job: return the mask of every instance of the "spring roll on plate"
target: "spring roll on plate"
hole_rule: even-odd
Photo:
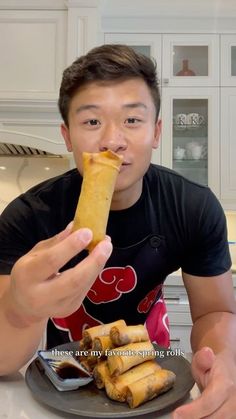
[[[143,342],[133,343],[126,345],[113,349],[109,352],[107,360],[111,376],[115,377],[119,375],[128,370],[134,366],[139,364],[145,361],[150,360],[155,358],[155,349],[150,341]]]
[[[134,342],[148,341],[149,337],[148,332],[145,326],[141,324],[132,326],[123,325],[119,324],[121,325],[113,326],[110,332],[110,337],[113,344],[117,346],[120,346],[128,344]]]
[[[136,381],[127,385],[126,397],[126,401],[128,402],[130,408],[135,408],[147,401],[152,399],[158,396],[158,395],[167,391],[173,386],[176,379],[176,375],[171,371],[164,369],[159,369],[151,374]]]
[[[87,248],[90,252],[99,242],[105,238],[106,229],[110,207],[116,181],[123,158],[110,150],[98,153],[83,153],[83,180],[79,199],[75,214],[74,220],[73,231],[85,227],[90,228],[93,233],[93,238]]]
[[[106,359],[105,361],[102,361],[96,365],[93,371],[93,375],[95,383],[95,384],[97,387],[97,388],[101,389],[105,387],[105,381],[110,378],[109,370]]]
[[[83,345],[87,348],[92,346],[93,341],[95,337],[109,335],[110,331],[111,328],[116,325],[121,324],[126,324],[124,320],[122,319],[116,321],[111,323],[103,324],[86,329],[82,332],[83,341]]]
[[[100,351],[103,353],[106,349],[110,349],[114,347],[114,346],[111,340],[109,335],[104,335],[106,336],[97,336],[93,339],[92,348],[93,351]]]
[[[109,398],[118,401],[122,402],[126,401],[127,386],[132,383],[160,369],[161,368],[154,359],[150,361],[146,361],[141,364],[134,367],[120,375],[118,377],[112,378],[107,375],[105,379],[105,386],[106,392]]]

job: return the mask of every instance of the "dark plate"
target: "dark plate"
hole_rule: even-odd
[[[37,358],[30,364],[26,372],[26,383],[36,399],[50,407],[60,411],[80,416],[91,417],[108,418],[129,417],[143,415],[153,412],[158,412],[174,406],[186,398],[194,383],[191,373],[189,362],[183,356],[167,355],[167,351],[155,346],[156,351],[162,351],[163,358],[158,357],[158,363],[164,368],[173,371],[176,375],[176,381],[174,387],[167,392],[148,402],[135,409],[130,409],[127,404],[113,401],[107,398],[104,390],[98,390],[93,383],[73,391],[63,392],[58,392],[40,367]],[[59,350],[78,350],[78,342],[73,342],[56,347]]]

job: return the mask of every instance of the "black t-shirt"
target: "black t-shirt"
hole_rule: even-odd
[[[110,211],[107,229],[107,233],[112,237],[113,245],[119,248],[124,248],[140,241],[152,231],[153,221],[159,235],[164,238],[167,251],[165,263],[165,268],[160,274],[159,283],[163,282],[168,274],[181,267],[184,272],[194,275],[207,277],[222,274],[230,268],[231,264],[228,247],[225,217],[220,204],[209,188],[190,181],[171,170],[155,165],[151,165],[144,177],[142,194],[138,201],[130,208],[118,211]],[[3,212],[0,218],[0,274],[9,274],[16,260],[30,250],[38,241],[46,239],[60,232],[73,219],[81,187],[82,179],[77,170],[73,170],[44,182],[34,187],[14,200]],[[64,268],[72,266],[84,257],[86,253],[82,252],[79,257],[72,259]],[[50,333],[52,333],[53,325],[49,323]],[[150,203],[154,211],[150,213]]]

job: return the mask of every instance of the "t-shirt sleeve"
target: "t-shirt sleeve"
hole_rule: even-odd
[[[33,216],[30,207],[22,197],[18,197],[8,205],[1,215],[0,220],[0,275],[10,274],[12,268],[16,261],[33,247],[35,243]]]
[[[206,195],[199,206],[199,210],[197,218],[197,222],[193,230],[194,232],[190,246],[182,265],[182,270],[187,273],[198,276],[215,276],[223,273],[230,269],[231,265],[231,261],[227,237],[226,217],[220,204],[213,192],[206,188]]]

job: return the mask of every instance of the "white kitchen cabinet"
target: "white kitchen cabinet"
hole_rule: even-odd
[[[162,136],[162,152],[161,161],[163,165],[172,168],[189,179],[205,185],[209,185],[218,197],[219,195],[219,116],[219,88],[195,87],[186,87],[178,88],[163,87],[162,92],[162,117],[163,121]]]
[[[104,33],[104,40],[106,44],[110,43],[113,44],[125,44],[133,47],[136,51],[155,59],[157,64],[157,72],[160,78],[161,74],[162,54],[162,36],[159,34],[130,33],[128,34],[118,33]]]
[[[173,349],[179,348],[182,352],[191,352],[190,337],[191,332],[192,328],[192,322],[189,305],[187,294],[184,285],[180,270],[168,276],[164,284],[164,296],[168,314],[170,327],[170,344]],[[233,282],[236,298],[236,276],[234,273],[233,278]]]
[[[175,349],[178,348],[182,351],[186,353],[191,352],[190,337],[191,330],[192,326],[192,322],[189,307],[188,299],[186,291],[180,274],[173,274],[168,276],[164,286],[164,296],[165,302],[167,309],[169,321],[170,329],[170,342],[171,348]]]
[[[42,10],[1,10],[0,25],[0,48],[1,64],[0,95],[1,99],[10,99],[20,100],[28,99],[35,100],[57,100],[62,72],[66,64],[66,42],[67,16],[64,11],[50,10],[46,11]]]
[[[191,87],[198,86],[219,86],[219,36],[210,34],[163,34],[163,50],[162,85],[173,87],[180,86],[187,86]]]
[[[153,155],[153,162],[172,168],[191,180],[210,186],[218,197],[220,193],[219,150],[219,35],[172,34],[105,33],[104,37],[105,43],[124,43],[143,53],[156,59],[160,82],[161,100],[162,133],[160,147]],[[192,76],[182,76],[177,74],[184,59],[188,60],[195,72]]]
[[[220,154],[221,176],[221,186],[220,199],[225,209],[236,209],[236,127],[235,123],[236,119],[236,87],[222,87],[221,90],[221,150]]]
[[[104,42],[107,44],[125,44],[130,46],[138,52],[153,58],[156,62],[157,66],[157,73],[160,82],[162,70],[161,68],[162,62],[162,47],[161,49],[162,42],[162,38],[160,34],[151,34],[131,33],[127,34],[117,33],[104,33]],[[153,151],[152,162],[156,164],[161,164],[161,144],[160,147]]]
[[[221,86],[227,87],[228,86],[236,86],[236,34],[227,35],[222,33],[221,38]]]

